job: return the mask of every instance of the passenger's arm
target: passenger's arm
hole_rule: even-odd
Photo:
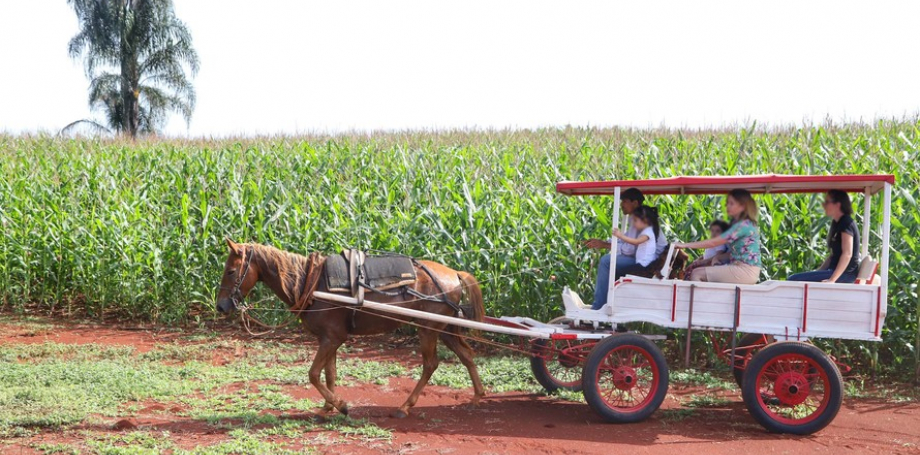
[[[729,242],[727,239],[720,237],[710,239],[701,241],[686,243],[675,243],[675,248],[698,249],[704,249],[711,248],[723,245]]]
[[[649,240],[649,235],[641,235],[637,238],[628,237],[620,232],[618,228],[613,230],[613,235],[622,241],[629,243],[633,245],[639,245]]]
[[[583,245],[588,248],[595,249],[611,249],[612,246],[610,242],[598,239],[590,239],[583,242]]]
[[[841,233],[841,254],[836,268],[830,278],[825,281],[832,283],[836,282],[845,271],[853,255],[853,236],[848,233]]]

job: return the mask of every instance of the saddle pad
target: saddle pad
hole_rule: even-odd
[[[417,281],[416,270],[410,257],[395,255],[371,256],[365,259],[364,272],[368,287],[375,289],[384,290],[411,284]],[[351,292],[353,280],[358,279],[349,275],[349,262],[343,254],[329,256],[325,262],[325,274],[327,289],[332,292]]]
[[[332,292],[351,292],[351,281],[349,275],[349,268],[348,263],[343,255],[339,254],[337,255],[332,255],[326,258],[325,263],[324,271],[328,290]]]
[[[364,267],[367,283],[371,288],[383,290],[414,283],[417,279],[415,267],[410,257],[395,255],[387,256],[372,256],[366,258]]]

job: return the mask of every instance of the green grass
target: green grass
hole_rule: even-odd
[[[16,311],[37,306],[46,311],[74,312],[96,318],[112,314],[167,323],[195,323],[214,317],[213,298],[227,252],[223,238],[265,243],[296,252],[335,252],[346,246],[394,251],[434,259],[475,274],[483,284],[488,313],[548,318],[561,314],[560,291],[567,285],[588,294],[598,257],[578,245],[584,238],[609,236],[611,198],[572,198],[555,194],[554,183],[561,180],[668,177],[676,175],[895,173],[898,180],[893,201],[890,305],[883,344],[853,342],[829,344],[835,354],[874,367],[913,372],[918,330],[917,260],[920,249],[920,167],[920,122],[909,119],[862,125],[833,125],[767,130],[754,127],[719,131],[691,131],[555,128],[532,131],[432,132],[212,141],[130,142],[0,135],[0,279],[0,306]],[[764,270],[772,279],[815,267],[825,255],[826,222],[820,214],[821,195],[759,196],[763,214]],[[667,231],[689,241],[705,236],[708,222],[722,213],[720,197],[656,197]],[[874,210],[872,226],[879,223],[882,210]],[[878,242],[874,237],[870,252],[878,257]]]
[[[80,450],[72,446],[65,444],[39,444],[34,446],[35,449],[47,455],[55,454],[72,455],[80,455]]]
[[[700,371],[693,369],[683,369],[670,371],[669,376],[671,384],[676,385],[701,386],[711,390],[725,390],[734,391],[739,390],[736,384],[728,372],[723,376],[714,374],[707,371]]]
[[[219,367],[201,361],[202,356],[194,355],[195,348],[236,350],[241,341],[211,341],[201,345],[163,344],[146,353],[137,353],[132,349],[91,344],[73,345],[50,343],[28,345],[10,344],[0,346],[0,439],[21,440],[32,437],[43,428],[64,429],[82,423],[89,425],[111,425],[115,420],[133,415],[142,407],[138,403],[152,400],[173,411],[159,412],[206,423],[221,431],[227,431],[231,439],[189,450],[180,449],[168,432],[136,431],[121,434],[84,430],[80,444],[39,444],[32,447],[42,453],[127,454],[151,454],[169,451],[175,454],[291,454],[312,453],[311,445],[356,441],[360,443],[387,443],[392,440],[392,432],[369,421],[334,416],[324,421],[292,420],[266,411],[309,415],[323,404],[307,399],[298,399],[283,391],[285,385],[306,386],[307,364],[283,364],[288,359],[302,360],[303,346],[255,341],[242,344],[246,355]],[[339,363],[339,372],[349,382],[356,383],[411,374],[405,368],[362,359],[347,359]]]
[[[111,417],[138,412],[139,406],[131,403],[153,400],[169,406],[182,405],[182,415],[220,426],[249,427],[262,424],[279,424],[279,418],[262,412],[267,410],[308,412],[319,407],[321,403],[294,398],[281,390],[284,385],[311,387],[308,382],[309,362],[296,356],[304,349],[298,346],[255,341],[244,344],[246,355],[223,365],[214,365],[203,361],[194,348],[210,351],[218,349],[236,352],[238,341],[216,341],[201,345],[163,344],[146,353],[137,353],[129,347],[111,347],[92,344],[76,345],[49,343],[28,345],[10,344],[0,347],[0,430],[11,432],[18,428],[67,426],[84,421],[90,414]],[[530,371],[528,360],[522,357],[481,357],[477,361],[484,384],[490,392],[522,391],[541,392]],[[338,361],[339,385],[375,384],[384,385],[393,377],[418,377],[421,368],[409,369],[397,363],[347,358]],[[466,369],[457,362],[442,362],[430,384],[466,389],[472,388]],[[230,393],[222,387],[241,384]]]
[[[138,431],[117,435],[90,435],[85,444],[90,453],[100,455],[154,455],[169,451],[176,455],[259,455],[263,454],[294,455],[309,454],[314,452],[310,449],[295,450],[288,448],[289,444],[273,442],[264,439],[262,434],[256,434],[243,430],[234,430],[229,433],[230,439],[213,445],[197,447],[191,450],[186,450],[176,446],[173,442],[168,432],[157,433],[142,431]],[[68,446],[59,446],[59,450],[77,450]]]

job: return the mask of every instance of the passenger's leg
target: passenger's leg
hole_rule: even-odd
[[[850,274],[844,273],[844,274],[840,276],[836,282],[837,283],[851,284],[856,282],[857,275],[855,274]],[[871,277],[869,279],[871,282]]]
[[[734,262],[728,265],[722,266],[705,267],[697,270],[705,274],[700,281],[745,284],[756,284],[759,280],[761,268],[738,262]],[[698,272],[694,270],[694,275]]]
[[[797,273],[789,276],[786,280],[789,281],[812,282],[820,282],[829,279],[833,273],[833,271],[828,269],[829,270],[818,270],[806,272]]]
[[[596,310],[601,308],[607,301],[610,268],[611,254],[606,254],[601,258],[598,269],[594,299],[592,306],[592,309]]]
[[[693,269],[689,279],[692,281],[708,281],[707,276],[706,269],[710,267],[701,267]]]
[[[620,267],[618,266],[615,272],[615,279],[618,280],[623,277],[627,275],[637,275],[646,269],[640,264],[634,262],[630,264]]]
[[[601,259],[598,269],[598,276],[596,281],[595,298],[591,308],[597,310],[604,306],[607,302],[608,295],[611,254],[606,254]],[[617,269],[617,278],[623,275],[619,271],[636,264],[635,256],[627,256],[617,255],[615,261]]]
[[[628,267],[636,264],[636,260],[635,256],[630,256],[616,255],[616,265],[617,269]]]

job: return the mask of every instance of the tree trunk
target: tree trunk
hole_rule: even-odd
[[[138,132],[139,120],[138,89],[139,84],[138,65],[136,51],[129,41],[134,32],[125,26],[130,22],[128,18],[133,13],[131,9],[136,8],[135,2],[125,3],[123,23],[121,34],[121,93],[124,112],[121,127],[122,132],[129,134],[132,139],[136,138]]]
[[[132,139],[136,138],[138,129],[138,103],[134,93],[132,77],[132,73],[128,59],[123,59],[121,67],[121,93],[124,111],[121,128],[122,132],[128,134]]]

